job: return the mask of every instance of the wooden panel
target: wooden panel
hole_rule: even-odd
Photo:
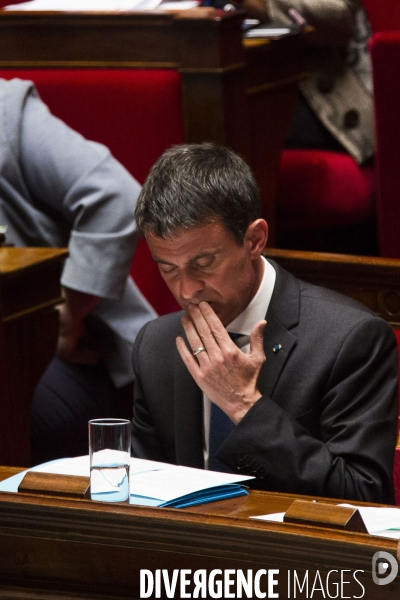
[[[1,413],[0,418],[0,462],[5,465],[30,465],[30,409],[33,392],[39,379],[55,352],[58,326],[58,316],[54,306],[61,301],[60,290],[60,278],[63,262],[67,254],[64,249],[0,248],[0,346],[1,356],[0,361],[1,375],[0,398]]]
[[[178,64],[177,46],[172,29],[173,16],[165,13],[137,13],[117,14],[107,13],[89,14],[31,12],[0,12],[0,66],[7,66],[84,66],[112,66],[116,63],[144,67],[149,63],[172,67]],[[108,35],[103,34],[108,30]]]
[[[303,77],[301,39],[297,36],[270,41],[242,40],[242,23],[245,13],[241,11],[229,13],[208,8],[170,13],[153,11],[144,13],[56,13],[0,12],[0,67],[103,67],[170,68],[177,69],[182,75],[182,102],[184,113],[185,142],[212,141],[230,146],[247,160],[255,173],[261,192],[263,215],[270,223],[270,245],[274,244],[275,226],[275,195],[279,159],[294,106],[298,80]]]

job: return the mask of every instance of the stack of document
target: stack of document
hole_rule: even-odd
[[[254,478],[249,476],[229,474],[203,470],[135,458],[130,458],[130,504],[149,506],[181,508],[233,497],[245,495],[249,492],[239,483]],[[30,471],[44,472],[65,475],[71,475],[90,476],[90,468],[89,455],[67,459],[62,459],[34,467]],[[0,482],[0,491],[16,492],[27,470]],[[107,495],[107,488],[103,491]]]

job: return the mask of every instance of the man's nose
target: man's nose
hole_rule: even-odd
[[[190,301],[196,301],[196,297],[198,293],[202,290],[203,286],[202,282],[194,276],[189,274],[182,274],[180,280],[180,294],[181,298],[187,302]]]

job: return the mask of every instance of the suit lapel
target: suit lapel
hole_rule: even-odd
[[[298,280],[280,267],[275,262],[271,261],[276,271],[276,281],[266,317],[267,323],[264,334],[264,351],[267,359],[261,370],[258,382],[259,388],[261,393],[271,396],[284,366],[293,348],[297,342],[296,328],[299,320],[300,300],[300,292]]]

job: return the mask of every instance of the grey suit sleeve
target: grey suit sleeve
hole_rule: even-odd
[[[51,211],[69,227],[69,255],[62,278],[63,285],[105,298],[117,299],[122,296],[128,275],[137,238],[134,209],[140,186],[112,156],[104,146],[86,140],[51,114],[32,88],[26,96],[20,123],[19,157],[27,187],[37,203],[45,211]]]
[[[257,476],[267,489],[305,494],[362,500],[372,502],[393,502],[392,471],[397,428],[397,346],[393,331],[382,319],[372,317],[361,322],[350,332],[337,357],[321,398],[314,398],[314,410],[296,419],[278,405],[273,398],[263,396],[249,411],[220,449],[218,457],[233,469]],[[312,383],[309,392],[312,396],[314,392]]]
[[[294,24],[288,13],[290,8],[296,9],[305,19],[307,23],[315,28],[315,33],[309,34],[305,37],[305,42],[326,46],[342,46],[346,44],[353,35],[355,30],[355,14],[362,4],[357,0],[268,0],[267,4],[269,13],[272,19],[276,20],[289,24]]]

